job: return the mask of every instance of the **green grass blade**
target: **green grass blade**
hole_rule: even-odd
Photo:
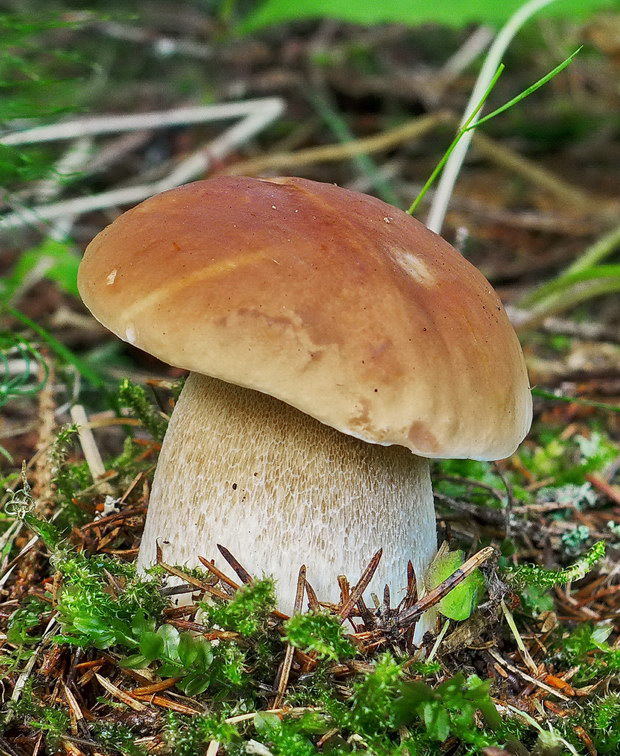
[[[102,377],[45,329],[15,308],[7,305],[5,308],[7,312],[37,334],[49,347],[58,357],[67,363],[73,365],[83,377],[95,386],[100,388],[104,387],[104,382]]]
[[[518,95],[503,105],[482,118],[475,124],[464,126],[462,130],[465,132],[478,127],[500,114],[506,111],[520,102],[528,96],[540,88],[566,68],[581,51],[584,46],[580,46],[576,51],[563,61],[551,71]]]

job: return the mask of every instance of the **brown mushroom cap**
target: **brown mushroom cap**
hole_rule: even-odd
[[[270,394],[342,432],[372,443],[404,445],[420,456],[495,459],[510,455],[526,434],[531,421],[531,398],[521,348],[499,299],[483,275],[441,238],[409,215],[377,199],[331,185],[298,178],[217,177],[177,188],[152,197],[119,217],[90,243],[80,268],[78,289],[94,316],[118,336],[170,364]]]

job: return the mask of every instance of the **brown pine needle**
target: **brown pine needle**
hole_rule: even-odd
[[[202,565],[222,582],[235,590],[240,588],[239,584],[234,581],[230,578],[222,571],[216,567],[214,563],[201,556],[197,556]]]
[[[353,589],[348,599],[340,609],[338,613],[342,619],[342,621],[346,620],[372,579],[380,561],[382,554],[381,548],[372,558],[363,573],[358,582]]]
[[[252,583],[253,579],[249,572],[243,567],[227,548],[222,545],[217,544],[218,549],[222,555],[244,584]]]
[[[167,572],[182,579],[187,583],[213,596],[229,601],[231,596],[209,584],[183,572],[180,570],[160,560],[158,564]]]
[[[98,682],[114,697],[121,701],[134,710],[140,712],[146,711],[148,707],[136,700],[130,695],[120,689],[108,680],[97,673],[94,674]]]
[[[287,647],[284,660],[280,669],[277,685],[277,694],[271,708],[279,708],[282,704],[288,684],[295,648],[289,643]],[[294,615],[302,611],[306,572],[306,565],[301,565],[298,576],[294,606]]]

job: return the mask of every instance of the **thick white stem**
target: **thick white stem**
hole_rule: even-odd
[[[254,576],[271,575],[276,578],[280,609],[291,613],[299,565],[307,565],[307,578],[321,601],[339,601],[338,575],[345,574],[353,585],[375,552],[383,547],[383,557],[367,592],[382,596],[385,583],[390,586],[393,606],[404,596],[407,560],[412,561],[419,584],[436,550],[436,531],[428,461],[401,447],[369,444],[328,427],[272,397],[192,373],[184,387],[165,438],[153,486],[139,561],[143,567],[155,562],[157,541],[168,563],[196,565],[198,555],[206,556],[230,573],[216,547],[222,543]]]

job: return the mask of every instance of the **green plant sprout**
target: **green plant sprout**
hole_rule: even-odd
[[[579,48],[552,70],[525,90],[497,109],[475,122],[476,117],[484,105],[505,68],[504,64],[500,64],[481,98],[457,133],[452,142],[407,211],[411,216],[415,213],[426,194],[441,173],[447,162],[464,135],[514,106],[548,82],[566,68],[580,51],[583,47]]]
[[[576,562],[565,569],[557,570],[551,570],[535,565],[524,565],[506,568],[503,574],[514,588],[525,587],[529,585],[546,588],[582,579],[591,571],[595,564],[605,556],[605,541],[598,541],[580,558]]]

